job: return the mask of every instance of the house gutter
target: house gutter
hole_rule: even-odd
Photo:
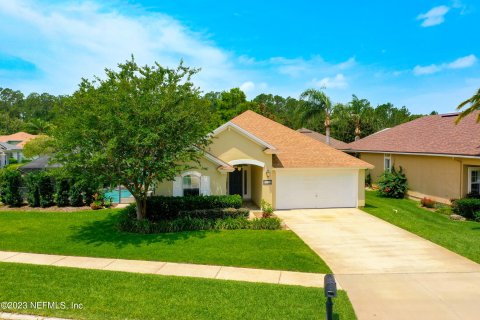
[[[476,159],[480,159],[480,156],[458,155],[460,154],[448,154],[426,153],[406,152],[384,151],[360,150],[348,149],[347,149],[340,149],[345,152],[360,153],[369,153],[382,154],[387,153],[391,154],[408,155],[429,156],[445,157],[454,158],[459,158]]]

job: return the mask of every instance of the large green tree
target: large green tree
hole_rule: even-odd
[[[119,71],[107,69],[104,79],[96,77],[93,81],[83,79],[77,91],[64,104],[53,132],[57,150],[55,160],[64,164],[66,168],[74,173],[84,172],[112,185],[122,184],[131,192],[136,201],[138,219],[144,219],[146,215],[146,201],[149,190],[158,182],[172,180],[181,172],[192,167],[198,167],[203,148],[209,143],[207,135],[210,125],[210,115],[208,105],[190,79],[198,71],[181,65],[174,69],[163,67],[157,63],[153,66],[139,67],[133,58],[119,65]]]
[[[477,110],[480,110],[480,89],[478,89],[478,91],[470,98],[462,102],[457,108],[457,110],[461,110],[464,109],[460,114],[456,121],[456,123],[457,123],[466,116],[472,113]],[[477,117],[477,122],[480,122],[480,114],[478,114]]]

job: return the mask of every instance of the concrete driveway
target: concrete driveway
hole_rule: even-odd
[[[437,320],[448,319],[480,319],[480,265],[446,249],[357,209],[310,209],[302,210],[276,211],[276,214],[284,220],[288,227],[298,235],[330,266],[342,288],[347,291],[359,319],[433,319]]]

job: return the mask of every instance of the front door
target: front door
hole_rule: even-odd
[[[232,195],[237,194],[241,196],[242,196],[242,188],[243,176],[243,172],[238,170],[229,173],[229,194]]]

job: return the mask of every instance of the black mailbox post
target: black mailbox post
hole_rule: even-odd
[[[334,274],[326,274],[324,278],[324,292],[326,299],[327,297],[326,306],[326,319],[329,320],[333,320],[333,303],[332,298],[335,298],[337,295],[337,288],[335,279],[333,275]]]

